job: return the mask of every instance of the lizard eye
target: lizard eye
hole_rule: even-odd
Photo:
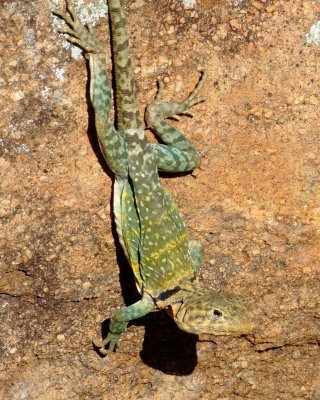
[[[219,320],[223,315],[222,311],[218,309],[213,309],[211,314],[213,319],[215,320]]]

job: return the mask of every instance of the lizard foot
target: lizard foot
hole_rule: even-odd
[[[52,13],[59,17],[66,22],[67,26],[59,31],[59,33],[66,34],[68,35],[67,40],[72,43],[76,44],[82,48],[85,52],[90,53],[99,53],[103,52],[103,49],[91,30],[90,26],[86,27],[82,24],[79,18],[76,13],[73,2],[73,0],[66,0],[66,11],[62,12],[55,11]]]
[[[105,339],[104,340],[96,339],[98,340],[93,340],[93,344],[100,354],[105,355],[106,355],[115,351],[118,346],[117,344],[119,337],[119,335],[109,333]]]
[[[154,101],[150,104],[148,106],[146,110],[146,120],[149,126],[153,127],[153,121],[157,120],[162,119],[170,118],[178,120],[180,119],[179,114],[187,115],[192,117],[193,115],[192,111],[189,111],[191,107],[205,100],[205,97],[197,97],[197,96],[203,85],[207,77],[206,71],[201,71],[201,75],[199,81],[194,89],[187,98],[180,102],[166,102],[162,101],[162,96],[164,85],[162,81],[158,81],[158,91]]]

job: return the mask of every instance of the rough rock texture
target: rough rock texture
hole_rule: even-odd
[[[319,333],[320,323],[319,247],[320,209],[319,147],[320,101],[319,94],[320,46],[306,40],[306,34],[319,19],[319,0],[203,1],[193,2],[140,0],[126,1],[141,111],[155,94],[155,79],[162,78],[167,84],[167,99],[181,98],[192,89],[198,77],[197,69],[206,68],[210,76],[204,90],[208,100],[197,107],[194,119],[184,118],[176,123],[204,154],[201,169],[183,176],[163,177],[163,183],[178,204],[189,228],[191,238],[200,239],[205,244],[206,260],[199,275],[203,284],[214,289],[238,293],[245,301],[256,325],[255,335],[245,338],[197,338],[179,331],[164,313],[153,314],[130,326],[117,353],[101,358],[92,348],[91,340],[107,331],[106,323],[101,324],[117,307],[136,300],[132,277],[119,247],[111,221],[110,198],[113,182],[98,150],[92,123],[92,111],[88,102],[87,72],[85,59],[74,60],[56,32],[57,22],[49,15],[54,2],[25,0],[3,1],[0,6],[0,30],[1,158],[1,262],[0,399],[90,400],[107,399],[214,399],[225,400],[248,399],[320,399]],[[95,29],[109,53],[107,19],[100,18]]]

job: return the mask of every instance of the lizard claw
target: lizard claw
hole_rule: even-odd
[[[183,114],[186,115],[192,118],[194,115],[194,113],[190,111],[187,111]]]
[[[155,97],[155,100],[160,101],[162,99],[162,95],[164,87],[164,85],[163,81],[159,80],[157,82],[158,88],[157,93]]]
[[[108,335],[104,340],[98,339],[93,339],[92,344],[93,342],[93,346],[97,349],[100,354],[105,355],[106,355],[115,351],[118,346],[117,345],[118,337],[116,338],[115,339],[114,335],[108,334]],[[109,345],[107,348],[105,346]]]
[[[178,115],[176,114],[172,116],[171,115],[171,119],[173,119],[177,121],[178,121],[182,118]]]
[[[204,71],[201,71],[201,75],[199,80],[196,86],[192,92],[183,101],[179,102],[166,102],[162,101],[162,96],[164,85],[162,81],[158,81],[158,91],[153,102],[149,104],[146,110],[146,119],[148,126],[152,127],[157,119],[162,119],[171,118],[179,121],[179,115],[185,115],[193,117],[193,112],[188,109],[193,106],[205,100],[205,97],[197,97],[197,95],[201,89],[206,78],[208,74]]]
[[[66,0],[66,11],[61,12],[59,11],[54,11],[53,14],[57,16],[63,20],[68,25],[57,31],[60,33],[68,35],[67,40],[72,43],[76,44],[82,48],[86,53],[98,53],[103,52],[101,45],[95,37],[90,26],[87,27],[83,26],[80,20],[75,11],[74,5],[72,0]]]

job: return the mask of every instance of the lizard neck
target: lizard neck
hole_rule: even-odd
[[[136,94],[136,90],[130,56],[130,52],[127,32],[124,11],[120,0],[108,0],[109,13],[111,28],[111,38],[116,91],[115,95],[117,122],[118,131],[123,132],[127,129],[135,129],[143,127],[142,122],[139,112]]]
[[[178,310],[185,301],[196,292],[199,291],[200,287],[199,283],[196,277],[192,277],[194,278],[182,280],[178,285],[171,289],[166,290],[166,291],[161,293],[156,299],[156,303],[158,307],[162,309],[166,308],[170,315],[170,310],[175,311],[173,310]]]

